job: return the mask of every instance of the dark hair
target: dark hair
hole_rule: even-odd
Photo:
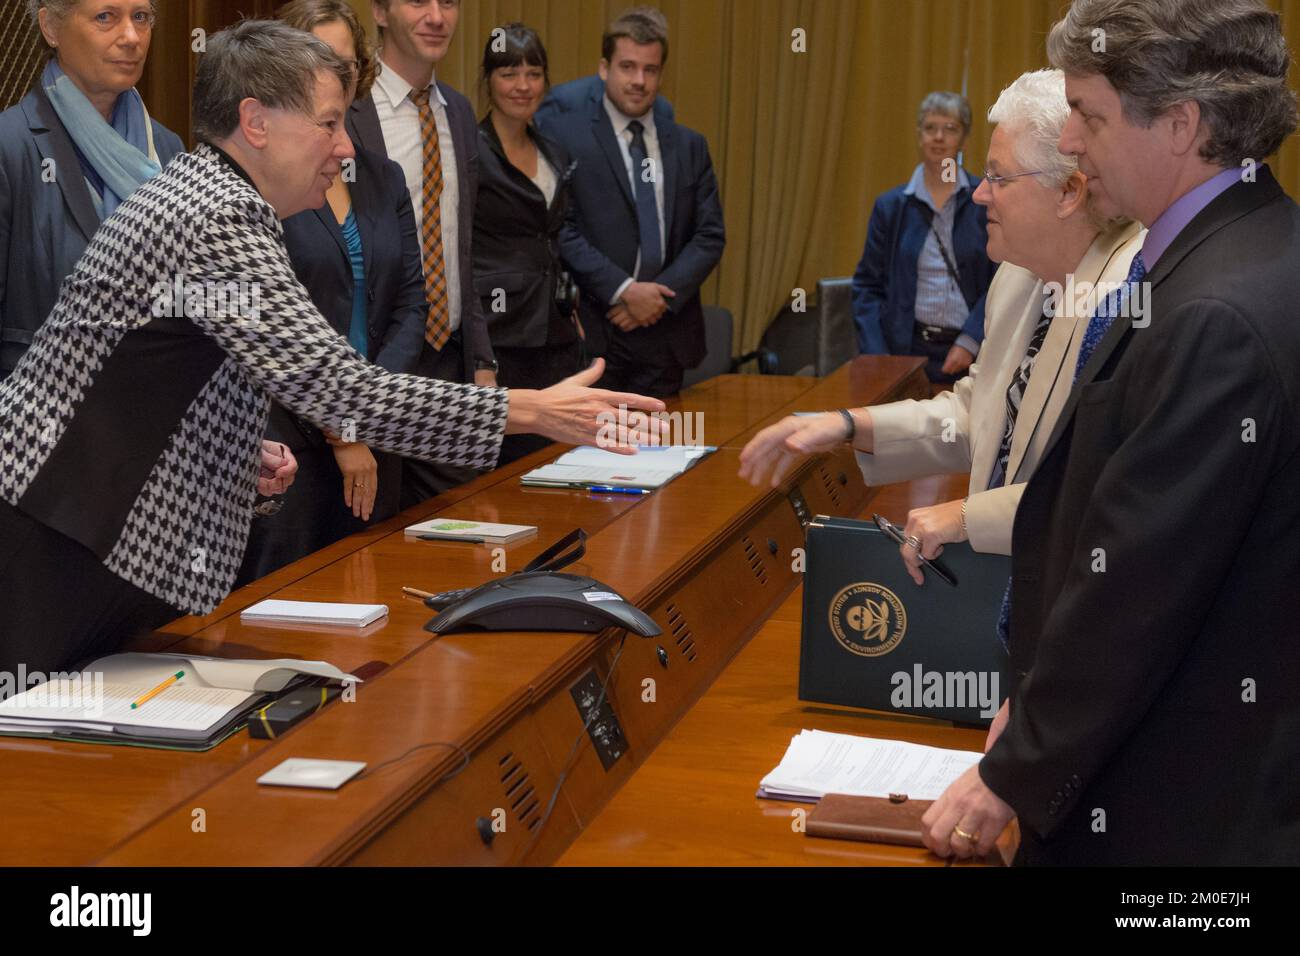
[[[660,43],[662,51],[662,62],[666,64],[669,51],[667,21],[662,12],[652,7],[640,6],[625,11],[609,25],[602,38],[602,58],[612,62],[618,38],[627,38],[638,44]]]
[[[1277,14],[1257,0],[1075,0],[1065,18],[1053,26],[1046,45],[1051,64],[1071,75],[1103,75],[1118,92],[1128,121],[1149,127],[1155,119],[1180,102],[1196,101],[1210,134],[1201,152],[1204,161],[1225,167],[1236,167],[1245,159],[1261,160],[1275,152],[1297,126],[1296,95],[1286,86],[1290,56]]]
[[[323,41],[308,33],[274,20],[243,20],[209,38],[206,52],[199,59],[193,95],[193,128],[196,139],[214,143],[231,135],[239,127],[239,104],[250,97],[270,108],[288,110],[310,115],[314,110],[315,76],[324,69],[336,77],[345,93],[352,77],[351,70]]]
[[[310,33],[317,27],[336,22],[342,22],[351,32],[356,52],[357,68],[357,84],[356,99],[362,99],[367,95],[375,80],[377,65],[371,43],[354,10],[345,0],[290,0],[276,14],[276,19],[296,28]]]
[[[512,22],[493,29],[484,49],[481,69],[480,82],[490,109],[491,103],[488,81],[493,72],[498,69],[513,67],[523,64],[542,68],[546,90],[550,87],[548,60],[545,48],[537,32],[523,23]]]

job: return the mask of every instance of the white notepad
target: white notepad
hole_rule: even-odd
[[[243,623],[290,623],[353,627],[360,628],[386,617],[388,613],[388,606],[379,604],[357,604],[322,602],[308,602],[268,599],[251,606],[242,611],[240,617]]]
[[[637,455],[624,455],[591,446],[579,447],[562,455],[554,462],[526,473],[521,480],[524,485],[564,487],[604,486],[658,489],[685,471],[716,448],[708,446],[671,445],[667,446],[640,446]]]

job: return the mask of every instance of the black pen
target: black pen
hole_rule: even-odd
[[[873,514],[873,519],[877,526],[889,537],[901,546],[910,543],[898,527],[879,514]],[[957,582],[950,572],[935,560],[925,558],[917,547],[917,553],[922,565],[935,572],[938,577],[950,585],[956,587]]]
[[[420,540],[435,541],[447,541],[469,543],[486,543],[486,539],[481,537],[468,537],[430,533],[426,533],[418,536]]]

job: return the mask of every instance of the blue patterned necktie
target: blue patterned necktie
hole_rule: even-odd
[[[643,133],[645,128],[641,122],[634,120],[626,128],[633,133],[629,151],[632,161],[641,260],[638,278],[644,281],[655,279],[662,270],[663,262],[655,187],[658,170],[647,165],[648,155]],[[647,168],[652,172],[648,182],[644,173]]]
[[[1074,379],[1076,383],[1079,375],[1112,325],[1115,318],[1121,314],[1123,303],[1130,294],[1133,286],[1146,278],[1147,268],[1140,250],[1132,262],[1125,283],[1111,293],[1096,310],[1090,319],[1081,343]],[[1009,647],[1009,633],[1012,583],[1009,578],[1004,594],[997,627],[998,637],[1005,649]],[[1144,295],[1143,300],[1149,304],[1149,299]]]
[[[997,459],[987,487],[991,490],[1002,487],[1007,479],[1007,471],[1014,430],[1021,404],[1031,376],[1037,355],[1041,349],[1051,325],[1053,315],[1048,311],[1046,301],[1025,355],[1012,378],[1006,393],[1006,421]]]

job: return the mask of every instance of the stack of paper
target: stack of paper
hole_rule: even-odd
[[[0,703],[0,734],[79,739],[205,749],[242,725],[250,710],[301,677],[318,677],[350,682],[357,679],[324,662],[285,659],[267,660],[231,660],[191,655],[126,653],[98,659],[81,672],[36,685]],[[185,676],[137,707],[131,706],[180,670]]]
[[[388,606],[378,604],[355,604],[328,602],[310,602],[269,599],[255,604],[241,611],[240,620],[244,623],[280,623],[356,627],[364,627],[388,615]]]
[[[904,742],[805,730],[794,738],[777,768],[763,778],[760,787],[764,796],[802,800],[819,799],[828,793],[884,798],[894,794],[904,794],[913,800],[936,800],[950,784],[982,758],[981,753],[937,748]]]
[[[668,445],[664,446],[640,446],[636,455],[621,455],[611,451],[588,446],[579,447],[561,456],[554,462],[529,472],[522,477],[523,485],[584,488],[598,486],[657,489],[684,472],[717,448],[697,445]]]
[[[537,526],[483,522],[450,518],[435,518],[405,527],[405,536],[415,536],[433,534],[443,538],[478,539],[492,543],[507,543],[537,532]]]

